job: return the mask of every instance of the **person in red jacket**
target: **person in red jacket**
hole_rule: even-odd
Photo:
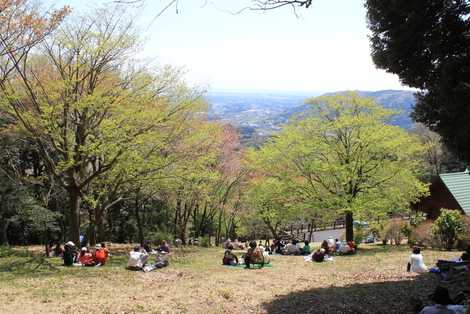
[[[94,258],[91,252],[85,247],[84,246],[81,250],[80,256],[79,257],[79,261],[82,266],[94,266],[96,263]]]
[[[103,265],[105,264],[107,260],[109,255],[109,251],[106,247],[105,242],[101,243],[101,246],[97,246],[95,253],[95,259],[97,266],[99,265]]]

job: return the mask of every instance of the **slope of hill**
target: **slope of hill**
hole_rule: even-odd
[[[265,139],[281,129],[282,125],[288,122],[289,118],[308,109],[308,105],[304,103],[305,99],[314,96],[319,96],[304,93],[298,94],[256,93],[230,92],[212,92],[208,94],[207,99],[210,105],[209,114],[209,118],[232,124],[240,130],[242,142],[249,145],[256,145],[262,143]],[[357,91],[361,96],[368,97],[372,97],[380,104],[385,107],[399,111],[397,115],[392,118],[391,124],[400,126],[404,128],[409,129],[412,125],[410,114],[415,103],[414,91],[398,90],[382,90],[380,91]],[[327,93],[326,95],[339,93],[343,92]]]

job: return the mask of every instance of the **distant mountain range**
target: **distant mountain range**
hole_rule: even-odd
[[[211,92],[207,95],[207,99],[210,105],[209,110],[209,119],[226,122],[232,124],[240,130],[242,143],[249,145],[260,145],[265,139],[281,129],[283,124],[287,123],[294,114],[300,113],[308,109],[309,105],[305,105],[305,100],[310,97],[319,96],[319,94],[315,94],[261,93],[225,92]],[[357,91],[361,96],[374,98],[378,103],[386,108],[393,109],[400,112],[392,118],[391,124],[400,126],[406,129],[411,128],[413,123],[410,117],[410,114],[415,103],[414,91],[400,90],[381,90],[379,91]],[[337,94],[342,92],[326,93],[325,95]]]

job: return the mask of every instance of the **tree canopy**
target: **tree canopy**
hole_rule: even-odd
[[[2,36],[10,36],[0,51],[0,66],[2,77],[0,83],[0,142],[2,155],[10,159],[1,162],[2,179],[0,183],[0,220],[3,226],[3,242],[16,221],[33,218],[44,236],[60,223],[62,235],[68,230],[68,239],[78,243],[80,234],[86,233],[93,243],[118,233],[125,238],[133,238],[143,242],[149,233],[159,230],[172,233],[185,241],[191,226],[196,237],[211,232],[214,225],[220,240],[224,226],[234,229],[233,203],[243,172],[240,166],[240,155],[237,134],[229,128],[207,120],[207,106],[201,89],[185,84],[182,70],[169,66],[154,68],[142,66],[133,59],[139,40],[131,18],[118,8],[111,10],[100,9],[93,13],[63,19],[69,8],[50,13],[42,13],[27,1],[7,1],[0,7],[3,14],[12,14],[11,20],[32,21],[19,26],[16,33],[11,26]]]
[[[347,239],[352,241],[352,213],[364,218],[371,218],[392,213],[402,213],[407,211],[411,202],[424,193],[425,185],[419,181],[423,148],[417,139],[400,128],[385,124],[393,113],[377,105],[372,99],[359,97],[356,93],[348,93],[340,95],[319,97],[308,100],[312,107],[311,112],[290,123],[276,136],[259,150],[251,153],[251,164],[264,176],[269,178],[267,182],[277,182],[275,191],[282,185],[284,210],[294,207],[315,215],[335,217],[346,212],[350,217],[347,229]],[[275,208],[271,203],[266,204],[271,208]],[[276,198],[268,197],[272,203]]]
[[[417,0],[408,1],[380,0],[367,0],[366,5],[368,12],[369,27],[372,32],[371,38],[372,56],[376,66],[398,75],[403,83],[421,90],[418,94],[418,99],[413,116],[416,121],[423,123],[441,135],[444,142],[462,160],[470,163],[470,127],[467,122],[470,118],[470,107],[467,102],[470,94],[470,77],[469,62],[470,36],[469,38],[470,25],[468,17],[470,13],[470,4],[467,0],[447,1],[434,0],[425,2]]]

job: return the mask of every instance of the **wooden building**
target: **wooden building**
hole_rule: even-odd
[[[455,209],[459,210],[468,215],[470,215],[470,174],[467,168],[467,171],[453,173],[441,174],[438,176],[434,177],[430,186],[430,195],[421,199],[418,203],[413,204],[413,209],[426,213],[428,219],[435,219],[439,216],[441,208]]]

